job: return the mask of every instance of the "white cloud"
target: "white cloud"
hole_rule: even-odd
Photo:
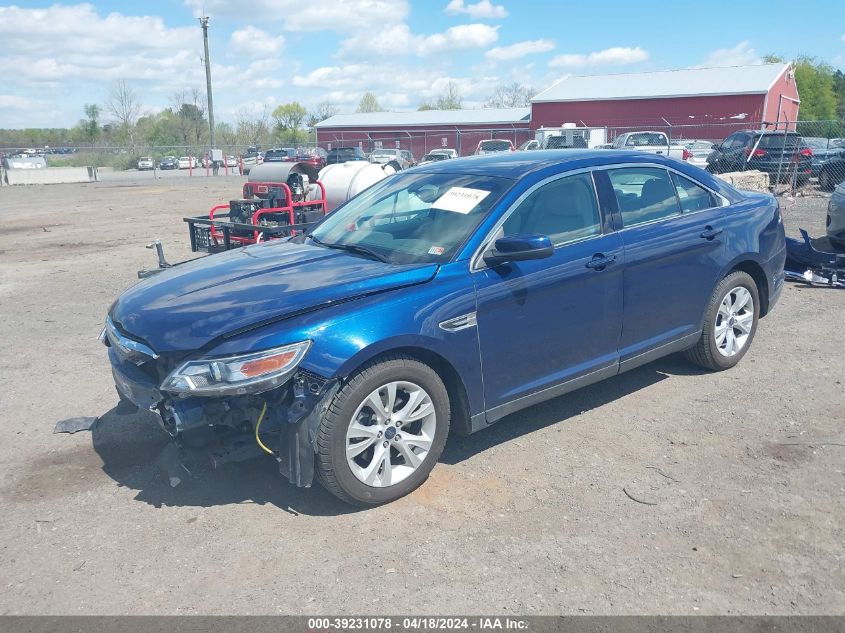
[[[414,54],[422,57],[451,51],[486,47],[498,38],[497,27],[480,24],[471,24],[452,27],[443,32],[429,35],[417,35],[412,33],[406,22],[381,28],[377,36],[365,32],[355,35],[341,42],[337,57],[344,60],[357,59],[365,59],[370,62],[374,57],[378,59],[384,58],[393,59]]]
[[[546,39],[533,40],[520,42],[508,46],[492,48],[485,53],[485,58],[496,61],[509,61],[522,58],[528,55],[546,52],[554,49],[555,45],[553,41]]]
[[[250,57],[254,57],[272,55],[278,54],[282,49],[284,45],[284,36],[273,37],[267,32],[252,26],[248,26],[243,28],[236,30],[231,34],[230,41],[230,47],[233,52]]]
[[[451,0],[445,9],[446,13],[453,14],[465,13],[474,19],[499,19],[507,17],[508,13],[502,5],[493,5],[491,0],[480,0],[475,3],[465,4],[465,0]]]
[[[474,48],[487,47],[498,39],[498,28],[482,24],[468,24],[451,27],[444,32],[422,37],[417,46],[417,53],[422,56],[431,55],[444,52]]]
[[[18,109],[23,110],[32,107],[32,103],[30,100],[18,95],[4,94],[0,94],[0,108]]]
[[[320,96],[317,101],[327,101],[344,109],[352,109],[365,91],[372,91],[384,107],[400,109],[412,108],[424,101],[435,99],[443,93],[450,82],[454,82],[458,87],[466,108],[480,105],[500,82],[498,77],[479,75],[468,77],[451,76],[436,68],[423,68],[410,72],[397,72],[397,67],[389,58],[378,62],[321,67],[307,73],[293,76],[292,84],[298,88],[320,90]]]
[[[248,5],[248,13],[251,18],[273,21],[281,21],[286,30],[295,31],[316,31],[329,30],[341,32],[348,32],[363,29],[378,29],[387,24],[402,22],[409,14],[408,0],[306,0],[252,0]],[[195,15],[200,15],[204,10],[209,16],[233,17],[242,18],[245,12],[245,4],[231,0],[185,0],[185,4],[194,10]]]
[[[751,46],[748,40],[741,42],[732,48],[717,49],[708,54],[704,61],[699,67],[718,67],[762,64],[762,59]]]
[[[0,8],[0,41],[4,42],[0,54],[0,67],[26,69],[18,75],[4,74],[4,83],[9,86],[12,81],[19,87],[41,83],[60,85],[72,79],[100,83],[122,78],[155,80],[160,83],[183,83],[200,74],[201,35],[198,28],[167,28],[160,17],[130,17],[114,12],[102,18],[91,4],[55,5],[45,9],[26,9],[14,6]]]
[[[646,50],[639,47],[613,47],[587,54],[564,54],[556,56],[548,63],[551,68],[582,68],[598,66],[614,66],[635,64],[646,60],[650,57]]]
[[[377,35],[367,32],[357,34],[341,42],[340,48],[337,55],[341,59],[381,57],[386,56],[397,57],[414,53],[420,38],[412,33],[408,25],[404,23],[383,27]]]

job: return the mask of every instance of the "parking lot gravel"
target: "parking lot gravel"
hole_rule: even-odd
[[[516,414],[472,437],[452,437],[430,480],[410,496],[385,507],[361,511],[342,504],[320,488],[296,489],[280,478],[270,457],[231,465],[173,487],[155,462],[168,439],[149,413],[119,417],[111,411],[117,401],[104,348],[96,340],[109,305],[155,257],[144,245],[160,237],[172,262],[191,257],[183,215],[202,213],[213,204],[239,197],[240,178],[137,178],[100,183],[0,189],[0,329],[0,500],[0,614],[845,614],[845,336],[845,291],[789,285],[772,315],[762,320],[750,352],[735,370],[706,373],[673,356]],[[781,199],[788,229],[823,233],[825,196]],[[78,416],[100,416],[94,433],[52,434],[57,421]]]

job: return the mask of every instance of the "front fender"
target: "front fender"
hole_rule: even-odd
[[[362,298],[309,313],[246,333],[228,341],[210,353],[220,354],[265,349],[308,339],[312,340],[312,346],[300,367],[329,379],[343,379],[371,359],[394,350],[412,348],[435,354],[449,363],[463,382],[471,414],[483,412],[483,396],[477,328],[473,326],[450,332],[441,328],[440,323],[475,311],[475,295],[467,262],[455,262],[442,266],[430,282]]]

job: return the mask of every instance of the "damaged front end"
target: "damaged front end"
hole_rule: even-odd
[[[167,470],[172,485],[177,485],[184,475],[269,453],[278,461],[281,474],[298,487],[309,487],[313,483],[316,430],[321,416],[337,389],[337,382],[298,367],[310,347],[310,340],[259,352],[236,356],[179,359],[158,354],[145,344],[125,335],[109,317],[100,339],[108,348],[115,384],[121,400],[115,412],[128,413],[139,409],[148,409],[158,414],[160,425],[174,440],[162,455],[163,467]]]

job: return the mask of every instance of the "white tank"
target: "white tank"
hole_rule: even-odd
[[[350,161],[344,163],[328,165],[319,172],[319,179],[325,187],[328,208],[329,212],[365,189],[393,173],[393,168],[383,169],[383,166],[365,161]]]

